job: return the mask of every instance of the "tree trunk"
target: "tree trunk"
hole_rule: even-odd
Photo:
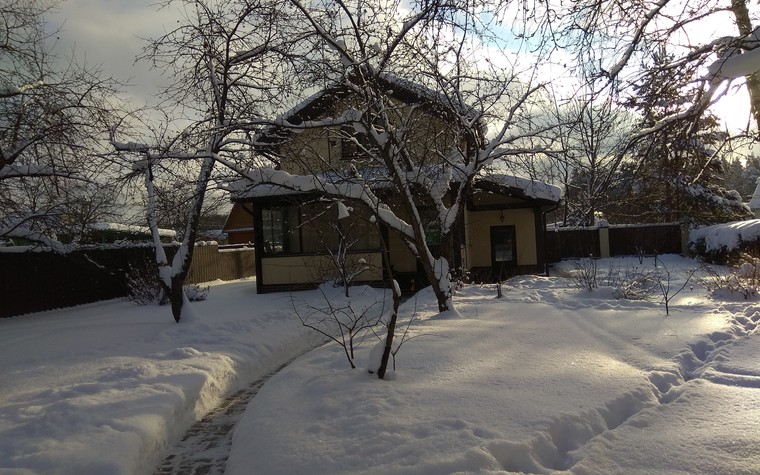
[[[732,0],[731,5],[731,9],[734,15],[739,32],[742,36],[752,34],[753,28],[748,9],[746,4],[746,0]],[[746,85],[750,98],[750,103],[753,116],[756,123],[760,129],[760,75],[756,74],[746,77]]]
[[[397,290],[397,286],[393,282],[392,286],[393,298],[393,311],[388,326],[381,363],[378,369],[378,376],[380,379],[384,379],[391,353],[398,313],[398,309],[400,305],[400,295]]]
[[[184,286],[185,276],[172,277],[172,283],[170,291],[170,300],[172,312],[175,322],[179,323],[184,302]]]
[[[173,316],[176,322],[180,322],[184,300],[184,284],[188,275],[194,251],[194,245],[206,190],[215,162],[212,157],[205,158],[197,179],[194,199],[183,239],[182,246],[173,260],[172,267],[173,273],[171,277],[171,289],[170,298]],[[175,261],[181,254],[183,258],[181,262]],[[182,254],[182,247],[186,248]]]
[[[379,227],[378,226],[377,231],[381,246],[384,265],[387,270],[389,280],[392,291],[393,305],[392,314],[388,325],[385,343],[380,365],[378,369],[378,375],[379,379],[384,379],[391,353],[400,302],[401,297],[400,290],[394,277],[390,262],[387,243]]]

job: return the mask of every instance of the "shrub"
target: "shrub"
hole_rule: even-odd
[[[164,305],[168,303],[169,299],[165,292],[163,287],[159,281],[157,264],[151,259],[145,259],[130,264],[126,279],[129,292],[128,296],[130,300],[138,304],[143,305],[155,304]]]
[[[760,285],[760,259],[746,253],[742,253],[735,265],[728,267],[718,267],[705,264],[701,268],[701,283],[708,291],[712,296],[733,295],[741,295],[745,300],[758,295],[758,288]]]
[[[203,301],[207,299],[208,294],[210,290],[210,286],[202,286],[198,284],[190,284],[183,287],[189,301],[193,302],[198,301]]]

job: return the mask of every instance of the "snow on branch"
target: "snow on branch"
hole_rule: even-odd
[[[45,85],[44,81],[39,80],[33,83],[23,85],[19,87],[11,85],[8,85],[0,87],[0,98],[7,98],[25,94],[33,90]]]
[[[13,164],[0,167],[0,180],[11,178],[32,177],[50,176],[71,177],[73,173],[66,171],[60,171],[50,166],[44,165],[20,165]]]
[[[12,225],[4,228],[0,228],[0,236],[5,237],[13,237],[20,238],[39,243],[47,247],[56,252],[63,254],[67,253],[73,250],[73,246],[63,244],[56,240],[50,237],[21,225]]]
[[[638,27],[630,44],[619,61],[607,72],[606,76],[611,79],[615,79],[623,68],[629,61],[641,41],[646,30],[651,21],[656,17],[669,2],[671,0],[659,0],[649,12],[644,17],[642,24]]]
[[[708,66],[708,72],[712,78],[717,78],[721,80],[730,79],[734,79],[752,75],[760,70],[760,47],[740,54],[727,55],[717,60]]]
[[[110,142],[115,150],[122,152],[137,153],[147,153],[151,150],[151,146],[143,143],[131,142],[119,142],[113,139],[112,138]]]
[[[318,193],[328,196],[348,199],[360,202],[376,213],[383,223],[393,228],[409,238],[413,238],[414,234],[409,224],[394,214],[390,209],[386,209],[369,187],[369,182],[361,179],[344,179],[337,181],[332,178],[315,175],[292,175],[284,171],[264,168],[245,170],[233,163],[222,157],[217,157],[217,161],[234,170],[244,178],[230,185],[229,189],[239,196],[244,196],[253,189],[264,186],[271,185],[298,193]]]

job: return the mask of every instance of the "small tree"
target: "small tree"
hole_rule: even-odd
[[[174,320],[180,322],[184,300],[183,285],[190,267],[195,241],[207,191],[214,174],[214,164],[221,160],[251,165],[251,133],[263,123],[261,117],[286,96],[292,75],[285,70],[309,50],[305,48],[295,54],[293,46],[301,38],[295,25],[288,22],[288,12],[282,3],[269,0],[253,1],[166,0],[161,6],[178,5],[187,13],[174,30],[149,41],[141,58],[163,69],[174,80],[163,92],[162,110],[178,113],[177,120],[186,125],[179,130],[153,123],[148,125],[157,138],[150,142],[140,139],[129,141],[119,137],[126,133],[120,123],[112,129],[111,145],[132,163],[134,175],[144,177],[147,198],[146,213],[147,221],[152,230],[160,276],[170,298]],[[160,169],[171,169],[179,163],[189,163],[192,191],[187,198],[185,223],[181,245],[170,264],[158,238],[158,195],[156,172]]]
[[[337,303],[320,288],[325,306],[306,305],[299,299],[291,296],[291,304],[302,325],[315,331],[341,346],[351,369],[356,369],[354,351],[358,344],[357,339],[361,339],[367,334],[368,330],[378,325],[381,321],[385,307],[384,298],[360,309],[349,300]]]
[[[366,232],[366,228],[359,229],[357,225],[364,219],[357,213],[352,213],[353,209],[347,206],[340,201],[335,201],[335,211],[331,207],[316,216],[308,216],[308,221],[301,226],[308,226],[319,221],[319,225],[312,226],[319,237],[324,251],[330,259],[330,268],[322,270],[323,275],[333,275],[334,284],[344,287],[344,297],[349,298],[349,290],[356,278],[364,272],[370,270],[370,266],[364,258],[354,258],[353,251],[356,245],[365,238],[361,233]],[[337,211],[337,216],[327,216]]]
[[[670,269],[660,260],[660,266],[657,273],[657,286],[662,297],[662,301],[665,306],[666,311],[666,315],[669,315],[670,302],[674,298],[688,286],[691,279],[697,270],[697,268],[689,270],[683,283],[677,290],[673,291],[672,285],[672,277]],[[656,263],[659,258],[655,258]]]

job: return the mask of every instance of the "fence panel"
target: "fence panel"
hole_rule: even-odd
[[[188,283],[197,283],[218,280],[233,280],[246,277],[255,276],[255,253],[253,247],[229,246],[205,245],[195,247]]]
[[[610,252],[611,256],[628,255],[636,255],[640,253],[650,254],[681,253],[682,249],[681,238],[681,225],[677,222],[667,224],[656,224],[629,226],[611,226],[609,230]]]
[[[680,223],[659,224],[613,225],[608,228],[563,228],[548,230],[546,234],[547,256],[547,262],[556,262],[564,258],[601,257],[602,252],[609,252],[609,256],[636,255],[640,253],[649,254],[682,253],[682,232]],[[602,233],[600,229],[607,230],[609,233]]]
[[[556,262],[566,258],[595,257],[600,257],[599,231],[595,228],[588,228],[566,229],[559,228],[559,229],[546,231],[546,240],[547,262]]]
[[[6,249],[0,252],[0,318],[88,303],[127,296],[129,292],[127,277],[131,267],[155,266],[154,249],[150,246],[143,247],[82,249],[65,254],[51,252],[10,252]],[[200,246],[195,249],[189,282],[194,283],[219,279],[230,280],[255,275],[254,250],[250,248],[218,250],[218,246]],[[176,247],[166,246],[166,252],[170,259],[176,251]]]
[[[63,255],[52,252],[0,252],[0,317],[3,317],[70,306],[125,296],[129,293],[126,278],[130,264],[152,259],[152,248],[97,249],[79,250]]]

